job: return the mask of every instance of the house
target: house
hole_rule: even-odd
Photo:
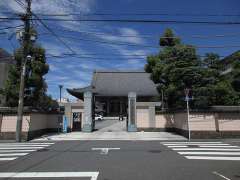
[[[0,49],[0,89],[4,88],[4,85],[8,77],[8,73],[10,65],[14,63],[12,56],[8,52],[1,48]],[[5,99],[3,96],[0,96],[0,105],[1,107],[4,103]]]
[[[238,51],[237,51],[221,60],[220,63],[222,64],[223,70],[222,68],[222,73],[220,74],[225,75],[231,73],[233,69],[234,62],[239,61],[240,61],[240,50]]]

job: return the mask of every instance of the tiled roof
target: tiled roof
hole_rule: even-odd
[[[94,71],[91,86],[75,89],[68,89],[68,92],[74,96],[81,98],[83,97],[83,92],[90,90],[94,93],[101,96],[128,96],[129,91],[130,92],[136,92],[138,97],[139,96],[152,96],[150,97],[158,96],[158,92],[156,88],[156,86],[150,78],[150,74],[147,73],[143,71],[119,70],[104,70],[99,71]]]
[[[92,86],[97,94],[105,96],[127,96],[129,92],[135,92],[140,96],[157,96],[158,94],[156,87],[156,86],[150,78],[150,74],[147,73],[143,71],[129,71],[126,70],[122,71],[95,71],[93,75],[92,84]]]

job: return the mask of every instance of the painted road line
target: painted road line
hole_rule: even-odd
[[[201,143],[207,144],[218,143],[223,143],[219,141],[215,142],[166,142],[161,144],[184,144],[184,143],[189,144],[192,143],[190,144]]]
[[[220,177],[221,177],[226,180],[232,180],[223,175],[215,171],[213,172],[212,173],[214,174]]]
[[[224,160],[239,161],[240,159],[240,157],[230,157],[216,156],[184,156],[188,159],[203,160]]]
[[[233,156],[240,155],[240,152],[178,152],[179,154],[184,155],[232,155]]]
[[[172,146],[183,145],[192,145],[205,146],[227,146],[230,144],[206,144],[200,143],[202,144],[198,143],[200,144],[194,143],[195,144],[188,143],[190,144],[165,144],[163,145],[170,146],[168,145]]]
[[[0,161],[11,161],[17,159],[17,157],[13,157],[9,158],[0,158]]]
[[[97,180],[97,178],[99,174],[99,172],[22,172],[20,173],[14,172],[10,173],[0,173],[0,178],[91,178],[91,180]]]
[[[0,150],[15,149],[15,150],[18,149],[41,149],[45,147],[0,147]]]
[[[204,146],[200,146],[198,147],[209,148],[221,148],[219,147],[224,148],[236,148],[240,146],[229,146],[231,145],[227,146],[217,146],[213,145],[215,146],[209,145],[202,145]]]
[[[38,150],[27,149],[25,150],[20,150],[16,149],[17,150],[0,150],[0,153],[13,153],[26,152],[34,152]]]
[[[52,145],[56,143],[54,143],[0,143],[0,145]]]
[[[179,145],[178,146],[176,145],[174,146],[168,146],[166,147],[173,148],[178,148],[176,147],[181,148],[187,147],[186,148],[189,146]]]
[[[23,144],[17,145],[14,144],[10,145],[4,145],[0,144],[0,147],[47,147],[51,145],[31,145],[33,144],[29,145],[21,145]]]
[[[92,148],[93,151],[99,150],[102,152],[99,154],[107,155],[110,150],[120,150],[120,148]]]
[[[0,157],[4,157],[13,156],[23,156],[28,154],[30,153],[8,153],[4,154],[0,154]]]
[[[240,151],[240,149],[224,148],[225,149],[221,148],[174,148],[171,150],[180,151]]]

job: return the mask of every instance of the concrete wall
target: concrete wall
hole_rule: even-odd
[[[240,112],[190,112],[190,119],[189,123],[190,123],[191,136],[194,138],[229,137],[240,137]],[[148,107],[138,107],[137,112],[137,127],[139,130],[152,131],[174,131],[185,136],[188,136],[188,131],[187,116],[186,112],[170,113],[159,113],[155,115],[155,119],[149,118],[152,113]]]
[[[28,140],[41,135],[48,132],[53,132],[58,131],[59,125],[59,118],[62,118],[62,115],[58,114],[35,113],[28,113],[23,116],[22,129],[22,136],[24,140]],[[17,119],[17,115],[15,114],[8,114],[4,113],[6,114],[0,114],[0,139],[15,139],[16,123]]]

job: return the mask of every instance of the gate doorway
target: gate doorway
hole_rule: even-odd
[[[72,113],[73,121],[72,131],[81,131],[81,127],[82,113],[80,112],[74,112]]]

